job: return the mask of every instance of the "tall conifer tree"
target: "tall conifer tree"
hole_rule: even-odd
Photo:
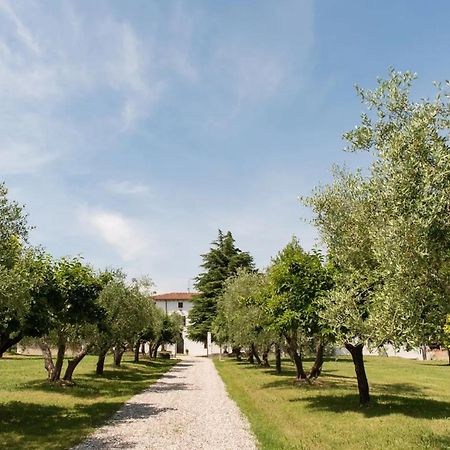
[[[217,300],[223,290],[225,280],[229,277],[236,274],[239,268],[254,269],[253,257],[247,252],[244,252],[237,248],[231,232],[224,233],[219,229],[218,238],[213,242],[209,252],[202,255],[203,263],[201,266],[205,271],[198,275],[195,280],[195,288],[200,294],[194,298],[194,305],[189,315],[191,323],[189,329],[189,335],[191,339],[201,342],[206,342],[207,338],[207,334],[211,329],[213,320],[217,313]]]

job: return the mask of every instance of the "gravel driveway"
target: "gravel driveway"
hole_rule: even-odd
[[[247,419],[242,415],[234,402],[228,397],[223,384],[211,360],[206,358],[184,357],[182,361],[165,374],[158,382],[142,393],[131,398],[115,415],[108,424],[100,428],[84,442],[74,448],[74,450],[101,449],[143,449],[186,450],[191,449],[226,450],[244,450],[257,448],[256,441],[250,430]]]

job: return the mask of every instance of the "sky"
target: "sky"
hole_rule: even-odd
[[[294,234],[307,250],[320,244],[315,230],[308,222],[312,214],[297,199],[331,180],[330,169],[333,164],[347,164],[350,168],[367,165],[368,155],[343,152],[342,134],[357,125],[364,108],[355,94],[354,84],[373,89],[378,77],[386,77],[390,66],[419,73],[413,94],[422,97],[433,95],[432,82],[450,78],[449,1],[391,0],[199,1],[66,1],[0,0],[0,180],[6,182],[11,198],[25,204],[33,230],[29,241],[44,246],[53,256],[80,255],[96,268],[121,267],[131,278],[147,274],[155,281],[157,292],[186,291],[200,271],[201,259],[220,229],[233,232],[238,247],[253,254],[257,266],[263,269]]]

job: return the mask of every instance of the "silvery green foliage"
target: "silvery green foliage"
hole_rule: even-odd
[[[16,202],[12,201],[8,198],[8,190],[4,183],[0,183],[0,266],[10,267],[14,264],[18,251],[26,239],[29,228],[27,224],[24,208]]]
[[[261,299],[266,288],[267,280],[265,274],[257,273],[243,269],[239,269],[236,275],[229,278],[225,281],[223,292],[218,301],[218,314],[214,322],[214,334],[219,341],[234,346],[248,347],[252,344],[263,346],[270,346],[276,339],[275,334],[268,329],[268,317]]]
[[[29,298],[28,291],[30,288],[30,276],[27,269],[28,265],[28,258],[24,250],[24,246],[29,228],[26,221],[26,215],[22,206],[8,198],[8,191],[4,183],[0,183],[0,309],[2,313],[2,320],[0,320],[0,333],[13,319],[15,320],[24,314],[29,306],[28,303]]]
[[[152,324],[157,317],[162,321],[163,315],[158,315],[159,312],[153,302],[151,302],[145,292],[153,283],[150,279],[136,280],[131,285],[127,285],[123,276],[119,274],[103,288],[97,300],[97,304],[101,307],[104,312],[103,325],[104,330],[100,333],[99,340],[105,340],[108,345],[124,345],[128,344],[133,345],[141,333]]]
[[[410,100],[410,92],[415,76],[408,72],[403,74],[392,70],[387,80],[378,80],[378,87],[372,91],[357,88],[357,92],[368,108],[368,112],[362,115],[360,125],[344,135],[350,151],[371,151],[373,161],[366,175],[362,172],[350,173],[336,168],[333,184],[318,189],[307,201],[316,213],[315,222],[338,270],[340,279],[336,290],[325,299],[327,319],[331,321],[343,340],[371,340],[376,346],[385,342],[416,344],[432,339],[440,329],[449,309],[450,268],[450,166],[449,135],[450,113],[449,92],[437,84],[437,97],[416,102]]]

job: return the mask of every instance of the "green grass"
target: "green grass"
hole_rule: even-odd
[[[74,373],[74,386],[53,385],[47,382],[42,357],[6,356],[0,360],[0,448],[10,450],[21,449],[66,449],[79,442],[95,428],[102,424],[130,397],[146,388],[149,384],[153,383],[166,371],[177,362],[173,360],[145,360],[138,364],[131,363],[131,355],[124,359],[123,367],[115,368],[111,366],[112,360],[107,360],[103,377],[95,376],[96,356],[87,356]]]
[[[450,367],[443,362],[431,362],[413,361],[398,358],[366,357],[366,368],[371,389],[372,403],[368,408],[359,408],[354,368],[351,360],[341,356],[337,361],[325,361],[323,374],[314,385],[293,385],[295,375],[292,364],[284,362],[285,373],[276,376],[274,369],[261,369],[244,362],[238,363],[230,359],[223,361],[215,360],[215,364],[227,387],[229,393],[247,417],[263,449],[313,449],[317,450],[330,449],[450,449]]]

